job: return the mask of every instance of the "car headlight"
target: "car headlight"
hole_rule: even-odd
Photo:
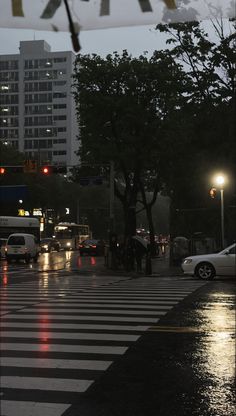
[[[46,244],[42,246],[43,248],[48,249],[48,244],[47,246]]]
[[[183,264],[188,264],[192,263],[192,259],[185,259],[183,262]]]
[[[71,246],[71,243],[69,242],[66,243],[67,246]]]

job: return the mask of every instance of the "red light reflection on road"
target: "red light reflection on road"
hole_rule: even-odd
[[[50,348],[49,345],[50,344],[43,344],[41,345],[40,343],[40,352],[48,352]]]
[[[77,266],[80,267],[82,266],[82,260],[80,256],[78,256],[77,259]]]
[[[49,346],[48,341],[50,337],[50,332],[45,328],[45,324],[47,324],[49,323],[49,319],[47,317],[43,319],[40,319],[39,324],[39,339],[42,344],[39,344],[40,353],[41,352],[45,352],[49,351]]]
[[[95,257],[91,257],[90,260],[91,265],[96,265],[96,258]]]
[[[3,284],[5,287],[8,283],[8,277],[5,273],[3,276]]]

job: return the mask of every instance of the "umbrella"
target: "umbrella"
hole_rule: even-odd
[[[148,244],[147,240],[144,239],[138,236],[133,236],[132,239],[137,240],[135,241],[139,242],[146,250],[148,246]]]

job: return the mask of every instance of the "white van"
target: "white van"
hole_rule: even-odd
[[[29,263],[32,258],[36,263],[39,255],[39,246],[37,243],[36,237],[31,234],[17,233],[13,233],[8,237],[5,250],[7,263],[9,263],[13,260],[17,260],[24,259],[26,263]]]

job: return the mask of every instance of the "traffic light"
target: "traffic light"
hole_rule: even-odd
[[[47,176],[52,174],[52,166],[46,165],[41,167],[41,172],[43,175],[47,175]]]
[[[48,176],[48,175],[55,174],[64,174],[64,176],[67,172],[67,168],[66,166],[54,165],[45,165],[40,167],[42,168],[40,169],[41,173]]]
[[[15,165],[11,166],[0,166],[0,174],[3,175],[13,173],[23,173],[23,166],[21,165]]]
[[[212,199],[213,197],[213,200],[216,196],[216,190],[217,192],[216,188],[212,187],[214,188],[211,188],[209,192]]]

